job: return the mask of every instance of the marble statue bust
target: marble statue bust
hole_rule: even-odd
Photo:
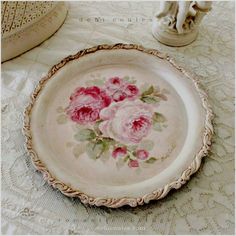
[[[152,32],[155,38],[162,43],[171,46],[183,46],[189,44],[195,40],[197,36],[198,32],[198,28],[203,18],[211,9],[212,1],[162,1],[160,7],[160,12],[157,13],[153,19]]]

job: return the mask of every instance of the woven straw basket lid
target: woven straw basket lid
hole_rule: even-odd
[[[2,1],[1,4],[1,18],[2,26],[1,31],[2,51],[2,55],[1,62],[5,61],[17,56],[36,46],[51,36],[63,23],[66,17],[67,11],[67,7],[64,2],[44,1],[12,1],[14,2],[6,1]]]

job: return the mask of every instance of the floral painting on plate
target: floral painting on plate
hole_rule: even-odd
[[[152,129],[158,132],[167,127],[167,120],[164,114],[158,113],[158,106],[160,102],[167,101],[167,97],[168,91],[153,85],[147,85],[140,87],[136,86],[136,82],[135,78],[127,76],[121,77],[114,76],[100,81],[99,85],[93,85],[85,87],[77,87],[68,99],[68,106],[64,109],[58,110],[65,112],[64,116],[59,116],[58,123],[63,124],[65,120],[69,120],[76,126],[77,130],[74,135],[74,139],[78,142],[82,144],[89,157],[95,160],[105,156],[112,158],[120,165],[126,164],[131,168],[139,168],[140,162],[144,162],[150,164],[154,163],[157,159],[151,152],[154,142],[147,137]]]

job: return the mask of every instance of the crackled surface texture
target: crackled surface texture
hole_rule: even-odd
[[[172,48],[160,44],[151,36],[151,19],[159,7],[159,2],[130,3],[126,2],[91,2],[69,3],[69,14],[62,28],[52,37],[36,48],[11,61],[2,64],[2,230],[2,234],[134,234],[234,234],[234,228],[234,62],[234,2],[213,2],[213,9],[204,19],[200,29],[200,33],[196,41],[188,46],[180,48]],[[146,47],[155,48],[168,53],[180,64],[198,75],[203,86],[209,95],[209,100],[215,113],[214,126],[215,132],[211,154],[205,159],[203,165],[186,186],[163,199],[137,208],[124,207],[119,209],[100,208],[85,206],[77,199],[71,199],[54,190],[43,180],[41,175],[33,168],[24,148],[24,138],[21,131],[23,120],[23,111],[29,100],[29,96],[39,79],[46,74],[50,67],[66,56],[84,48],[106,43],[111,44],[119,42],[141,44]]]

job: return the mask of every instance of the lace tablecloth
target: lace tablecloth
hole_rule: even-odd
[[[212,11],[204,18],[197,40],[189,46],[178,48],[172,48],[160,44],[151,36],[151,25],[152,17],[159,7],[159,2],[70,2],[68,17],[63,25],[55,35],[36,48],[15,59],[2,64],[2,201],[2,234],[9,234],[234,234],[234,228],[234,2],[214,2]],[[24,147],[24,138],[22,134],[23,110],[29,100],[29,96],[39,79],[45,75],[50,67],[66,56],[84,48],[106,43],[111,44],[119,42],[141,44],[146,47],[155,48],[168,53],[182,65],[198,75],[203,86],[209,95],[209,99],[215,114],[214,125],[215,133],[211,153],[205,160],[199,172],[182,188],[169,195],[165,199],[135,208],[125,207],[118,209],[112,209],[84,206],[79,200],[67,198],[44,182],[43,178],[33,167]]]

